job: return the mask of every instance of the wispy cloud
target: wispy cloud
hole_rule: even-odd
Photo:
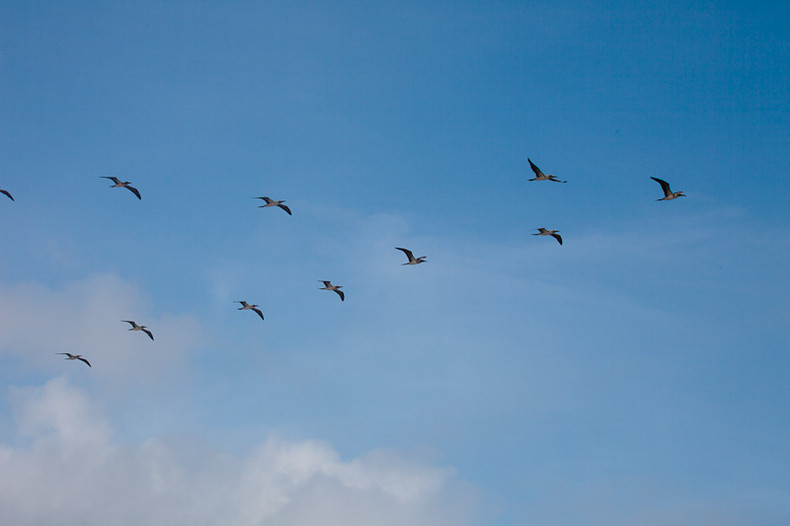
[[[95,274],[55,289],[36,283],[26,283],[0,289],[0,353],[15,355],[28,367],[34,367],[43,372],[63,371],[64,365],[83,365],[79,362],[64,364],[55,353],[66,352],[83,355],[91,361],[94,371],[101,370],[101,375],[93,375],[94,379],[114,388],[140,384],[151,385],[172,378],[172,371],[185,365],[185,351],[198,341],[201,333],[199,323],[188,315],[163,313],[155,314],[146,296],[129,283],[111,274]],[[153,342],[141,332],[130,333],[128,324],[121,322],[126,319],[134,320],[151,328],[155,337]]]

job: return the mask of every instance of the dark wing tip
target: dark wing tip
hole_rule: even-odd
[[[401,251],[405,253],[409,261],[410,261],[414,260],[414,256],[412,251],[408,249],[396,247],[396,249]]]
[[[531,168],[536,175],[543,175],[540,169],[532,162],[530,158],[528,158],[528,161]]]
[[[670,194],[671,192],[670,186],[668,182],[658,178],[650,176],[652,177],[650,178],[659,183],[661,187],[665,194],[666,195]]]
[[[651,180],[652,179],[657,182],[663,187],[666,185],[667,187],[669,183],[667,181],[651,176]]]

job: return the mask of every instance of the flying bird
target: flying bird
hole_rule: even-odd
[[[117,178],[113,176],[100,176],[101,178],[105,178],[110,180],[115,183],[111,188],[126,188],[131,191],[135,195],[136,195],[138,199],[141,199],[141,196],[139,192],[136,188],[132,187],[130,182],[122,182]]]
[[[234,301],[239,303],[243,306],[236,310],[251,310],[258,314],[262,320],[264,320],[264,316],[261,311],[257,308],[260,305],[253,304],[249,304],[245,301],[241,300]]]
[[[64,355],[66,356],[65,360],[79,360],[83,362],[89,366],[90,367],[92,367],[88,360],[82,357],[82,355],[76,355],[69,353],[56,353],[54,354]]]
[[[6,190],[2,189],[0,189],[0,193],[1,193],[5,195],[13,201],[14,201],[14,199],[10,193]]]
[[[135,321],[127,320],[120,320],[123,322],[131,324],[132,327],[127,330],[132,331],[141,331],[145,333],[149,336],[152,341],[154,340],[152,333],[147,327],[142,325],[138,325]]]
[[[409,260],[401,265],[414,265],[419,264],[425,262],[426,256],[422,256],[418,258],[415,258],[411,250],[405,249],[406,248],[395,247],[396,249],[401,251],[405,253],[408,259]]]
[[[666,200],[670,200],[674,199],[678,197],[685,197],[685,194],[681,191],[673,192],[671,191],[669,183],[661,179],[654,177],[650,178],[659,183],[664,193],[664,197],[660,199],[657,199],[657,201]]]
[[[544,174],[528,157],[528,161],[533,172],[535,173],[536,177],[532,179],[529,179],[529,181],[543,181],[548,180],[561,183],[567,183],[567,181],[561,181],[554,175],[549,174],[549,175]]]
[[[561,246],[562,244],[562,237],[558,234],[559,230],[548,230],[544,228],[537,228],[539,232],[531,235],[540,236],[544,236],[549,235],[553,237],[558,241]]]
[[[323,282],[325,286],[319,289],[322,290],[335,291],[340,297],[341,301],[344,301],[344,292],[339,289],[343,287],[341,286],[331,284],[331,281],[319,280]]]
[[[291,211],[287,206],[283,204],[286,200],[273,200],[268,197],[254,197],[257,199],[265,200],[266,204],[264,205],[260,205],[259,208],[276,206],[282,209],[290,215],[292,215]]]

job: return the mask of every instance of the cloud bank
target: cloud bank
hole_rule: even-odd
[[[346,461],[330,445],[317,441],[292,441],[270,436],[243,455],[236,456],[184,440],[150,439],[140,444],[127,444],[115,439],[113,429],[85,393],[60,376],[40,387],[12,389],[11,399],[16,421],[16,435],[9,444],[0,444],[0,523],[23,525],[108,525],[171,524],[256,526],[335,525],[431,526],[472,524],[474,493],[454,479],[453,468],[431,466],[392,452],[377,451]]]

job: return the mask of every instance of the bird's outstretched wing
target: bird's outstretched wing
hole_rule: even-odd
[[[411,250],[403,248],[397,247],[395,247],[396,249],[401,251],[404,252],[407,257],[409,261],[413,261],[415,259]]]
[[[84,358],[80,357],[76,358],[89,366],[90,367],[92,367],[88,360]]]
[[[291,211],[287,206],[283,204],[278,204],[280,205],[276,205],[288,213],[288,215],[292,215]]]
[[[13,201],[14,201],[14,199],[10,193],[6,190],[2,189],[0,189],[0,193],[1,193],[5,195]]]
[[[559,243],[561,245],[563,244],[561,236],[558,234],[551,234],[551,236],[555,238]]]
[[[253,311],[258,314],[261,319],[264,320],[264,316],[262,312],[258,309],[256,308],[252,308]]]
[[[131,186],[127,185],[125,187],[133,193],[137,198],[141,200],[141,196],[139,191],[135,188]]]
[[[344,301],[344,292],[340,290],[336,289],[335,288],[335,292],[340,296],[341,301]]]
[[[540,177],[545,177],[545,175],[528,157],[528,161],[531,168],[536,175]]]
[[[152,341],[154,340],[154,337],[151,331],[147,329],[142,329],[143,331],[144,332],[149,336]]]
[[[103,178],[108,179],[112,181],[116,184],[120,184],[121,183],[119,179],[117,177],[111,176],[100,176],[100,178]]]
[[[661,179],[654,177],[650,176],[652,177],[650,178],[659,183],[666,197],[667,196],[672,194],[669,183]]]

